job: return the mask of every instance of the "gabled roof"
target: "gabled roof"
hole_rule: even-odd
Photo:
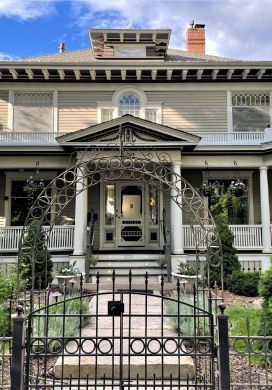
[[[159,124],[143,119],[129,115],[124,115],[124,116],[105,122],[98,124],[73,132],[64,135],[56,138],[57,142],[62,145],[88,143],[93,144],[101,143],[106,144],[113,143],[119,139],[119,131],[121,126],[123,130],[128,129],[131,131],[130,135],[133,136],[135,145],[151,145],[155,146],[159,144],[166,147],[169,146],[191,144],[195,145],[199,142],[201,138],[195,135],[163,125]],[[133,141],[128,140],[128,144]]]

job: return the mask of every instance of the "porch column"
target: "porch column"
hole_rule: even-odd
[[[88,190],[86,189],[79,193],[84,186],[87,185],[87,178],[84,178],[83,175],[82,168],[80,169],[78,168],[77,174],[76,191],[78,194],[75,200],[75,218],[74,241],[74,250],[73,255],[81,256],[85,254],[85,242],[87,227],[87,216],[88,194]]]
[[[271,244],[270,221],[270,208],[269,199],[268,176],[268,167],[263,166],[259,168],[260,170],[260,185],[261,207],[262,230],[263,246],[263,252],[266,253],[271,253]]]
[[[171,241],[172,253],[175,255],[184,254],[183,243],[183,232],[182,215],[182,211],[178,205],[171,199]],[[181,174],[181,162],[173,162],[172,166],[173,172],[180,176]],[[171,195],[175,197],[177,193],[175,189],[171,189]],[[177,186],[181,190],[181,182],[177,182]],[[180,204],[182,200],[180,195],[177,199]]]

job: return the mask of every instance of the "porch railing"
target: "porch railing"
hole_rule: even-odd
[[[56,251],[68,250],[72,250],[74,245],[74,225],[65,226],[61,225],[62,226],[54,226],[50,235],[50,237],[48,249]],[[23,226],[16,226],[12,227],[8,226],[6,227],[0,227],[0,252],[15,252],[18,250],[19,242]],[[47,227],[44,228],[47,229]]]
[[[209,131],[193,130],[187,130],[191,133],[201,137],[200,145],[240,144],[245,144],[258,145],[267,141],[272,140],[272,131],[268,128],[263,131],[255,132],[253,131],[249,132],[245,131],[241,132]],[[54,132],[32,131],[26,132],[1,130],[0,133],[0,144],[19,143],[25,144],[32,143],[50,143],[57,144],[55,138],[66,133],[64,132]]]
[[[230,229],[234,235],[234,245],[238,250],[249,249],[253,249],[257,250],[262,248],[262,225],[229,225]],[[189,225],[184,225],[183,229],[184,243],[184,249],[195,249],[195,243],[193,231]],[[271,232],[272,235],[272,229]]]
[[[3,143],[3,144],[12,143],[21,143],[25,144],[34,143],[56,143],[56,142],[55,138],[61,135],[65,135],[65,132],[44,132],[40,131],[40,132],[36,131],[32,132],[22,132],[4,131],[0,131],[0,144]]]
[[[234,235],[234,246],[239,250],[245,250],[249,249],[254,250],[258,250],[262,249],[262,225],[229,225],[230,228]],[[51,233],[49,243],[49,249],[54,251],[71,250],[73,249],[74,241],[74,225],[64,226],[65,225],[54,226],[54,227]],[[8,226],[6,227],[0,227],[0,254],[3,252],[17,252],[21,233],[23,226],[14,226],[12,227]],[[189,250],[195,248],[195,242],[193,233],[191,227],[188,225],[184,225],[183,229],[184,249]],[[271,227],[271,237],[272,235],[272,225]]]

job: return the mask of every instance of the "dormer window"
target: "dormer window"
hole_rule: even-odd
[[[132,93],[126,93],[121,96],[119,103],[119,116],[126,115],[124,114],[129,114],[134,116],[139,117],[140,115],[141,104],[140,99],[136,94]]]
[[[145,57],[146,55],[146,48],[144,47],[139,48],[131,47],[115,47],[114,50],[114,56],[117,57],[133,57],[131,58],[138,57]]]

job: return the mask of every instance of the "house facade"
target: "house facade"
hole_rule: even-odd
[[[270,216],[272,181],[272,62],[234,60],[205,54],[205,25],[192,25],[188,28],[186,50],[169,49],[170,30],[89,30],[90,49],[66,52],[63,44],[57,54],[0,62],[0,258],[1,262],[14,261],[23,224],[30,206],[29,198],[24,190],[27,180],[31,175],[48,183],[79,160],[86,161],[93,158],[95,150],[103,150],[103,156],[111,157],[117,144],[132,145],[137,156],[147,151],[154,161],[160,161],[159,155],[163,153],[168,156],[167,164],[195,188],[201,188],[202,184],[218,186],[221,196],[233,182],[242,181],[247,189],[237,204],[232,204],[228,211],[229,225],[235,236],[235,243],[244,271],[263,270],[267,268],[271,254],[271,221]],[[171,233],[171,252],[173,259],[193,260],[194,242],[188,217],[167,195],[147,182],[134,180],[124,171],[118,178],[100,181],[97,185],[85,190],[66,206],[53,229],[49,246],[55,261],[61,264],[74,259],[84,264],[86,251],[86,235],[91,210],[95,216],[94,251],[99,256],[98,269],[106,276],[113,267],[123,270],[134,267],[136,272],[148,269],[155,274],[158,270],[157,262],[162,254],[164,243],[161,222],[164,218]],[[203,195],[203,202],[208,205],[209,197]],[[109,172],[115,169],[109,164]]]

